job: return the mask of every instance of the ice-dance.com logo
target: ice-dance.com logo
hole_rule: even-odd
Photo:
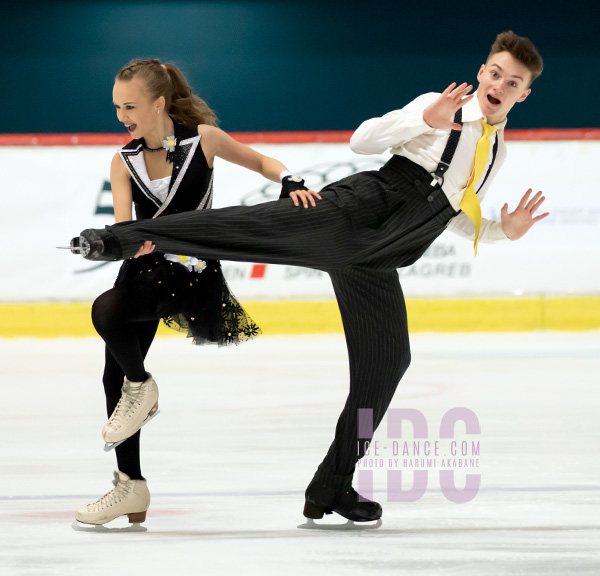
[[[427,419],[419,410],[404,408],[387,410],[387,438],[382,441],[369,441],[373,436],[373,409],[358,409],[358,492],[366,499],[373,500],[373,480],[375,471],[387,474],[387,500],[391,502],[410,502],[418,500],[425,494],[430,478],[430,472],[438,472],[441,491],[449,501],[456,503],[465,503],[474,499],[479,490],[481,479],[479,472],[480,443],[479,436],[481,432],[479,420],[473,411],[467,408],[457,407],[447,411],[440,421],[438,437],[430,437]],[[412,439],[403,438],[402,422],[412,424]],[[410,488],[403,487],[403,472],[405,481],[412,476],[412,484]],[[463,488],[457,488],[456,472],[465,479],[461,481]],[[464,435],[457,439],[457,422],[464,430]]]

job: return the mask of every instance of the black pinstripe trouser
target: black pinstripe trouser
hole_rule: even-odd
[[[364,454],[357,449],[358,409],[373,409],[373,430],[378,426],[390,403],[399,381],[411,362],[405,303],[396,269],[415,263],[456,213],[442,190],[430,187],[431,178],[424,169],[402,157],[394,156],[381,170],[359,173],[325,187],[315,208],[295,207],[290,199],[264,203],[250,207],[238,206],[212,210],[190,212],[148,220],[117,224],[108,228],[120,242],[124,259],[133,256],[145,240],[151,240],[160,251],[206,258],[302,266],[326,271],[330,275],[342,317],[349,355],[350,371],[350,392],[336,428],[335,438],[317,474],[321,480],[335,484],[346,482],[352,477],[357,460]]]

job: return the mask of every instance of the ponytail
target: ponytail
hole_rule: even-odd
[[[172,87],[172,97],[169,109],[169,114],[175,121],[187,125],[190,121],[194,124],[208,124],[213,126],[217,124],[217,118],[214,112],[203,99],[193,94],[191,88],[183,75],[177,67],[171,64],[166,64],[165,67],[170,79]]]

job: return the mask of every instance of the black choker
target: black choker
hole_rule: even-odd
[[[163,140],[161,147],[155,148],[151,148],[146,145],[145,141],[143,141],[142,145],[144,149],[150,152],[156,152],[166,150],[167,154],[166,158],[168,162],[173,163],[175,154],[175,150],[177,143],[177,139],[173,136],[169,136]]]
[[[161,146],[157,148],[151,148],[143,144],[143,148],[148,151],[153,152],[161,151],[165,149],[163,146]]]

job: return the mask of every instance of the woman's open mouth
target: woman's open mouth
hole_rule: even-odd
[[[126,126],[127,130],[131,133],[134,131],[137,125],[135,124],[131,124],[133,125]]]

